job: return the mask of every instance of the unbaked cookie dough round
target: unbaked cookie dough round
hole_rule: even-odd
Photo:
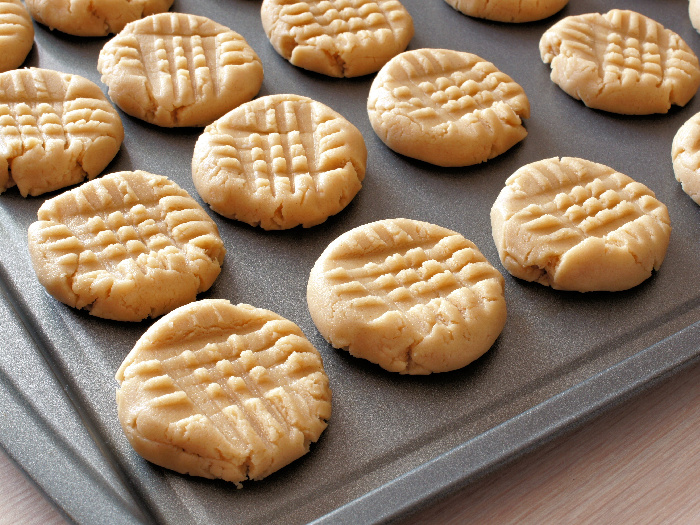
[[[542,35],[539,45],[542,61],[551,64],[551,79],[568,94],[591,108],[622,114],[644,114],[667,113],[672,105],[684,106],[695,94],[700,84],[700,68],[697,56],[681,37],[650,18],[630,10],[612,10],[605,14],[593,13],[566,17],[555,24]]]
[[[522,120],[530,116],[530,104],[522,87],[488,61],[470,53],[441,49],[420,49],[402,53],[388,62],[375,77],[370,89],[367,106],[370,123],[379,137],[389,148],[403,155],[441,166],[466,166],[481,163],[505,152],[525,137],[527,133]]]
[[[311,344],[296,324],[270,311],[242,304],[235,306],[225,300],[213,299],[191,303],[175,310],[154,323],[139,340],[116,373],[119,386],[116,395],[119,421],[129,442],[142,457],[155,464],[185,474],[226,480],[240,485],[245,479],[259,480],[283,467],[308,452],[311,444],[319,439],[331,415],[331,392],[320,354]]]
[[[607,166],[578,158],[551,158],[523,166],[507,179],[491,210],[492,233],[502,264],[513,276],[563,290],[581,291],[618,291],[632,288],[651,276],[652,271],[659,269],[665,257],[671,230],[669,215],[666,206],[657,200],[649,188]]]
[[[33,45],[34,29],[30,15],[20,0],[0,0],[0,72],[7,71],[20,67],[25,60]]]
[[[388,219],[354,228],[331,242],[318,259],[310,272],[307,290],[307,302],[313,320],[322,336],[334,347],[348,350],[351,355],[368,360],[389,371],[404,374],[423,374],[451,371],[465,366],[485,353],[493,344],[505,325],[506,313],[503,277],[485,258],[473,243],[458,233],[436,225],[409,219]]]
[[[217,227],[207,214],[187,192],[165,177],[140,171],[109,174],[45,201],[38,211],[38,221],[29,226],[28,245],[32,263],[39,281],[52,296],[71,307],[88,310],[93,316],[122,321],[139,321],[146,318],[159,316],[196,299],[197,294],[208,289],[219,275],[225,252]]]
[[[263,0],[261,10],[263,28],[275,50],[292,64],[301,68],[334,77],[354,77],[376,72],[392,57],[406,48],[414,33],[413,21],[409,13],[398,0],[308,0],[303,2],[294,0]]]
[[[307,227],[316,225],[344,209],[360,189],[365,173],[367,153],[363,137],[357,128],[339,114],[324,104],[302,96],[285,94],[265,96],[241,105],[207,127],[195,145],[192,164],[193,181],[199,194],[217,213],[267,230],[291,228],[300,225]]]
[[[515,23],[521,23],[541,20],[555,14],[566,6],[569,0],[444,0],[450,5],[457,10],[469,16],[500,22]]]
[[[692,24],[696,31],[700,32],[700,0],[689,0],[689,17]]]
[[[16,185],[23,196],[34,196],[66,187],[95,177],[104,170],[118,152],[123,141],[124,131],[120,117],[96,84],[83,77],[46,69],[31,68],[8,71],[0,74],[0,193]]]
[[[672,160],[675,177],[682,185],[683,190],[698,204],[700,204],[700,113],[696,113],[680,127],[673,139],[672,146]]]
[[[121,31],[127,23],[137,20],[145,16],[166,11],[171,7],[173,0],[31,0],[25,0],[32,15],[37,22],[65,33],[77,36],[104,36]]]
[[[160,13],[130,23],[107,43],[100,52],[97,66],[103,82],[108,86],[110,98],[127,114],[162,127],[205,126],[240,104],[249,101],[258,93],[263,81],[263,67],[258,56],[241,35],[205,17],[179,13]]]

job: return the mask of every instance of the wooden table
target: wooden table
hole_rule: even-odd
[[[695,365],[608,412],[575,431],[552,442],[462,490],[403,521],[407,525],[427,524],[528,523],[700,524],[700,365]],[[0,525],[61,525],[67,522],[60,514],[4,455],[0,456]]]

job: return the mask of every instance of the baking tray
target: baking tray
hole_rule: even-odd
[[[150,322],[120,323],[93,318],[53,300],[37,282],[27,254],[26,230],[46,196],[24,199],[13,189],[0,196],[0,369],[1,445],[70,520],[80,523],[307,523],[370,523],[394,520],[452,491],[668,375],[700,360],[700,210],[674,180],[670,156],[672,137],[683,122],[700,109],[700,96],[665,115],[630,117],[590,110],[549,81],[549,66],[539,61],[538,42],[542,32],[563,16],[619,8],[636,9],[677,32],[699,53],[700,37],[689,23],[687,0],[572,1],[561,13],[545,21],[520,25],[501,24],[465,17],[440,0],[403,0],[415,20],[416,33],[408,48],[437,47],[469,51],[489,60],[523,86],[533,106],[526,139],[501,156],[475,167],[444,169],[395,155],[374,135],[364,107],[372,78],[334,79],[297,69],[276,54],[264,35],[259,18],[260,0],[176,0],[172,10],[208,16],[241,33],[261,57],[266,72],[261,94],[296,93],[320,100],[344,115],[362,131],[370,154],[364,188],[344,211],[315,228],[269,233],[213,214],[228,250],[223,273],[203,297],[224,298],[273,310],[297,323],[321,352],[333,391],[333,413],[329,426],[308,455],[262,481],[246,483],[242,491],[227,483],[179,475],[143,461],[128,445],[116,417],[114,372]],[[331,240],[357,225],[394,216],[433,222],[457,231],[473,241],[505,277],[508,320],[504,331],[488,354],[463,370],[423,377],[397,376],[330,347],[315,329],[304,301],[309,268]],[[648,185],[669,208],[673,229],[665,263],[657,274],[632,290],[615,293],[566,293],[513,279],[501,267],[491,235],[489,211],[506,178],[523,164],[554,156],[575,156],[606,164]],[[201,129],[161,129],[122,115],[126,136],[120,152],[105,172],[139,169],[167,175],[196,196],[190,173],[191,153]],[[102,85],[95,64],[105,38],[72,38],[36,25],[35,45],[25,64],[80,74]]]

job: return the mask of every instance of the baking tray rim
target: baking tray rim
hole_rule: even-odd
[[[700,320],[543,401],[383,485],[313,521],[314,524],[349,523],[387,523],[403,518],[450,495],[494,471],[511,463],[551,441],[575,430],[589,421],[700,362]],[[477,462],[472,458],[481,453],[481,457]],[[416,487],[431,487],[417,492]],[[664,357],[663,366],[659,366],[660,357]],[[573,411],[567,407],[580,407]],[[407,500],[405,494],[412,494]]]

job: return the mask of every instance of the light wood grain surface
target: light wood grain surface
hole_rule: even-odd
[[[538,524],[542,523],[611,524],[700,524],[700,366],[695,365],[587,423],[577,430],[552,442],[449,497],[400,522],[406,525],[429,524]],[[66,522],[58,512],[4,455],[0,453],[0,525],[62,525]]]

